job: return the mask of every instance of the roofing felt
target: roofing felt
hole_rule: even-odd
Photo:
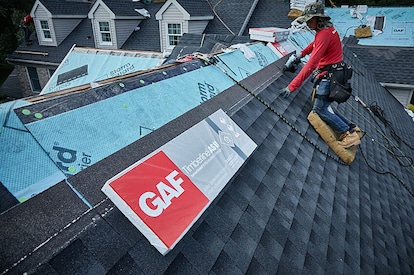
[[[345,61],[352,65],[355,71],[352,81],[354,93],[374,110],[374,106],[382,108],[386,124],[353,99],[338,106],[339,111],[359,126],[365,133],[353,164],[345,165],[339,161],[306,120],[312,105],[310,97],[312,83],[308,81],[287,99],[279,97],[278,90],[287,85],[296,74],[282,73],[282,67],[287,58],[278,60],[160,128],[70,178],[70,182],[88,203],[90,207],[74,193],[68,184],[63,182],[0,215],[1,261],[0,269],[2,273],[104,274],[160,274],[164,273],[197,274],[216,273],[251,274],[338,274],[413,273],[414,234],[413,166],[409,156],[413,155],[413,123],[398,102],[377,81],[367,68],[345,47]],[[237,174],[173,250],[164,257],[157,251],[100,190],[107,180],[211,114],[221,108],[254,140],[258,148]]]

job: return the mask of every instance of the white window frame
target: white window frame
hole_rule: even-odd
[[[39,24],[41,29],[42,41],[48,41],[48,42],[52,41],[52,31],[50,27],[49,21],[47,20],[39,20]],[[44,23],[46,24],[43,24]],[[51,37],[48,37],[49,36]]]
[[[167,48],[170,49],[174,48],[178,43],[180,39],[180,38],[183,34],[183,24],[181,23],[176,23],[170,22],[172,23],[166,23],[166,40]],[[174,27],[175,26],[179,26],[179,31],[181,32],[174,33],[176,30],[177,29],[173,28],[172,29],[174,32],[170,33],[170,26]],[[170,39],[174,39],[177,43],[173,44],[171,44],[172,40]]]
[[[100,45],[112,45],[112,39],[111,26],[109,21],[98,21],[97,23],[97,27],[99,39]],[[101,27],[101,23],[105,23],[107,24],[108,30],[102,30]],[[109,35],[109,40],[111,41],[107,41],[104,39],[104,35]]]

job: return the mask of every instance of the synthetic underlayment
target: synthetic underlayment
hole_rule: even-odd
[[[198,60],[194,60],[172,67],[166,67],[157,71],[129,78],[83,91],[74,92],[32,103],[23,100],[0,106],[2,121],[14,121],[16,126],[8,127],[5,122],[0,139],[8,146],[2,146],[2,151],[0,180],[17,199],[23,201],[46,189],[60,181],[77,173],[130,144],[209,99],[233,85],[235,80],[239,81],[256,72],[278,59],[272,50],[263,43],[257,43],[248,47],[257,56],[249,61],[240,49],[221,54],[216,67]],[[15,150],[16,140],[21,141],[21,148]]]
[[[351,16],[351,11],[356,9],[354,8],[326,8],[325,12],[331,17],[335,27],[342,38],[354,35],[354,29],[364,25],[369,25],[374,36],[367,38],[361,38],[358,43],[361,45],[370,46],[389,46],[414,47],[414,7],[403,7],[399,8],[395,7],[366,7],[362,6],[356,10],[359,11],[362,19],[360,21],[357,16]]]

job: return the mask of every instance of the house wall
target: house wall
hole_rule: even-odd
[[[140,25],[141,20],[128,20],[122,19],[124,20],[115,20],[116,27],[117,42],[118,48],[121,48],[122,46],[129,37],[134,30],[136,26]]]
[[[20,84],[20,87],[23,97],[26,97],[30,95],[33,95],[27,73],[26,68],[25,66],[18,65],[14,65],[15,71]]]
[[[31,96],[36,95],[39,93],[34,93],[32,90],[30,79],[27,71],[27,67],[26,66],[18,65],[14,65],[18,80],[19,80],[20,86],[21,87],[16,87],[21,89],[23,97],[27,97]],[[36,70],[38,75],[39,81],[41,88],[45,87],[50,78],[49,73],[49,68],[39,67],[37,67]]]
[[[174,5],[170,5],[166,10],[163,15],[163,18],[160,23],[160,35],[161,47],[161,51],[166,51],[171,50],[173,49],[168,49],[167,36],[167,24],[172,23],[181,23],[182,25],[182,32],[184,33],[188,33],[189,31],[188,22],[183,19],[183,15],[178,8]]]
[[[39,4],[34,13],[34,22],[37,36],[39,44],[39,45],[50,46],[57,46],[55,33],[54,30],[54,25],[52,19],[49,18],[48,12],[41,6]],[[48,21],[49,27],[51,31],[51,35],[52,39],[51,41],[45,41],[42,39],[43,35],[42,30],[40,23],[40,20],[44,20]]]
[[[204,31],[206,27],[209,22],[210,21],[190,21],[188,27],[188,33],[202,34]]]
[[[407,108],[410,103],[411,99],[413,95],[413,89],[407,88],[401,88],[389,87],[385,86],[390,93],[406,108]]]
[[[76,27],[82,20],[83,19],[55,19],[53,20],[54,30],[56,34],[57,45],[59,45]]]
[[[110,19],[110,14],[104,7],[100,6],[95,10],[94,17],[92,20],[92,24],[95,38],[95,46],[96,48],[107,49],[118,49],[116,33],[115,28],[115,23],[113,19]],[[101,39],[100,38],[99,26],[98,22],[101,21],[108,21],[110,25],[110,26],[112,45],[101,45],[100,43]]]

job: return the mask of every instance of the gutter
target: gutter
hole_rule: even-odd
[[[246,18],[238,34],[238,36],[242,36],[242,35],[246,28],[248,23],[249,22],[252,15],[259,1],[260,0],[255,0],[252,5]]]

